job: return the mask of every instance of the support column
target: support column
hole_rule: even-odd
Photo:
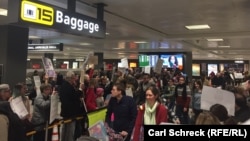
[[[94,53],[94,56],[98,56],[98,65],[94,65],[96,66],[93,68],[98,69],[103,68],[103,61],[104,63],[103,58],[103,53]]]
[[[68,0],[67,3],[67,7],[68,11],[72,12],[73,13],[77,12],[76,11],[76,0]]]
[[[102,20],[103,22],[104,18],[104,6],[107,6],[103,3],[98,3],[96,4],[97,8],[97,18],[98,20]]]
[[[186,73],[188,77],[189,81],[189,83],[192,79],[192,52],[186,52],[185,59],[185,64],[184,69],[185,67],[184,71],[186,71],[183,73]]]
[[[28,44],[28,38],[29,30],[27,27],[23,27],[12,25],[1,25],[0,28],[0,64],[3,64],[3,70],[2,83],[6,83],[10,85],[12,89],[14,85],[19,82],[25,82],[26,80],[26,76],[27,56],[28,52],[27,48]]]

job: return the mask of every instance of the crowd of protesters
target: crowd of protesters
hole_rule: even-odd
[[[97,71],[90,68],[86,72],[84,76],[81,76],[72,71],[68,71],[65,75],[58,73],[56,78],[49,78],[45,75],[41,75],[41,81],[42,85],[38,88],[33,85],[32,91],[27,96],[27,85],[24,83],[18,83],[11,89],[8,84],[0,84],[0,115],[1,129],[5,129],[0,134],[0,138],[4,141],[20,140],[25,141],[44,141],[46,136],[44,130],[46,123],[49,119],[50,115],[50,103],[51,95],[57,95],[61,103],[61,109],[60,116],[64,119],[68,119],[80,116],[86,117],[81,120],[63,124],[60,137],[61,141],[74,141],[83,135],[88,135],[88,125],[87,112],[94,111],[99,108],[106,107],[107,111],[105,119],[105,127],[110,140],[118,139],[127,141],[131,140],[136,141],[143,140],[143,132],[141,132],[144,125],[158,125],[162,123],[183,124],[197,125],[200,124],[220,124],[218,125],[232,124],[236,125],[246,123],[250,117],[250,113],[248,101],[250,86],[250,81],[246,78],[242,84],[237,86],[230,83],[222,71],[215,74],[211,74],[207,77],[191,80],[179,70],[169,70],[163,68],[160,74],[154,72],[152,68],[149,74],[144,72],[139,69],[115,69],[112,73],[103,69]],[[235,98],[235,103],[230,103],[235,105],[235,115],[229,115],[228,110],[225,106],[218,103],[209,107],[205,110],[201,108],[201,99],[203,86],[215,87],[231,92]],[[27,115],[21,118],[12,108],[10,103],[18,97],[21,99],[27,111]],[[34,135],[28,138],[25,133],[32,129],[39,131]],[[41,89],[41,95],[37,94],[37,89]],[[35,70],[34,76],[40,75]],[[30,107],[29,101],[32,101],[32,107]],[[46,140],[51,141],[50,136]],[[79,80],[83,77],[83,82]],[[51,135],[51,130],[48,135]]]

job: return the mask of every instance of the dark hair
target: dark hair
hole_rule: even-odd
[[[20,83],[17,83],[14,87],[12,96],[14,97],[23,96],[22,94],[21,96],[21,89],[27,85],[23,82],[18,82]]]
[[[196,88],[195,84],[196,82],[199,86],[201,90],[203,87],[202,81],[200,80],[195,80],[193,84],[193,92]]]
[[[160,94],[160,93],[159,89],[155,86],[149,86],[146,90],[146,91],[151,90],[153,94],[153,95],[157,96],[157,99],[156,100],[160,103],[161,103]]]
[[[175,60],[174,63],[177,67],[178,65],[178,61],[176,56],[175,55],[170,55],[172,56],[169,56],[168,60],[171,68],[171,59],[173,56]]]
[[[237,93],[235,95],[235,104],[241,108],[245,108],[243,107],[247,106],[247,102],[246,98],[243,94]]]
[[[176,81],[172,78],[171,78],[167,81],[169,82],[170,81],[174,83]]]
[[[185,81],[185,77],[184,76],[180,76],[179,79],[182,78],[184,79],[184,82],[185,83],[181,84],[176,85],[175,90],[175,97],[178,97],[178,88],[183,88],[182,93],[182,98],[186,100],[187,99],[187,95],[186,86],[187,88]]]
[[[224,120],[228,119],[228,112],[225,106],[224,106],[220,104],[215,104],[210,107],[210,112],[211,112],[216,116],[217,116],[220,121],[226,121]]]
[[[38,71],[36,70],[34,70],[33,75],[38,75]]]
[[[126,95],[125,90],[125,85],[122,83],[116,83],[112,86],[115,87],[116,87],[118,91],[121,91],[122,95]]]
[[[51,84],[47,84],[43,83],[40,87],[41,92],[43,93],[45,89],[50,88],[52,88]]]
[[[230,116],[229,118],[224,121],[224,125],[237,125],[238,123],[236,119],[234,118],[236,117]]]

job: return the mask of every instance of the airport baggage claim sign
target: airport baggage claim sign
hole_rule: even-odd
[[[42,25],[47,27],[52,28],[61,32],[78,35],[84,35],[99,38],[103,38],[105,37],[106,27],[106,22],[101,20],[96,19],[88,16],[76,13],[68,12],[67,10],[40,2],[36,2],[24,0],[22,2],[21,0],[21,5],[19,21],[31,24]]]

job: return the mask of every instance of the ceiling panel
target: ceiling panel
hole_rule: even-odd
[[[250,60],[250,54],[249,50],[250,40],[250,20],[249,16],[250,10],[250,0],[211,0],[207,1],[195,0],[174,0],[170,1],[162,0],[127,0],[123,1],[105,0],[77,0],[76,11],[81,14],[87,15],[92,17],[96,17],[96,3],[102,3],[106,4],[105,8],[104,19],[107,25],[106,29],[109,34],[103,39],[97,39],[60,33],[50,29],[38,29],[30,26],[30,36],[35,36],[40,38],[30,38],[35,43],[39,43],[41,38],[46,43],[64,43],[64,52],[55,52],[55,58],[78,58],[85,57],[90,51],[99,52],[104,52],[104,59],[118,59],[125,57],[132,59],[137,58],[138,52],[192,52],[194,60],[233,60],[238,57],[244,58],[246,60]],[[211,26],[211,29],[191,31],[186,29],[184,25],[191,25],[193,24],[207,24]],[[64,8],[67,8],[67,0],[41,0],[44,2]],[[38,58],[44,54],[40,53],[29,52],[29,58]],[[225,41],[217,42],[208,42],[207,38],[223,38]],[[5,24],[8,17],[0,16],[0,25]],[[0,7],[6,7],[7,0],[0,0]],[[136,41],[144,41],[145,43],[136,44]],[[218,46],[230,46],[230,48],[221,48]]]

